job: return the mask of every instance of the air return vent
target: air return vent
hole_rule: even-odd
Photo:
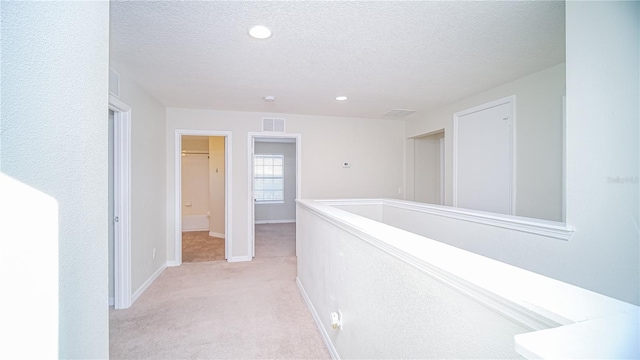
[[[384,116],[389,117],[395,117],[397,118],[404,117],[411,114],[416,112],[416,110],[398,109],[394,109],[384,114]]]
[[[285,131],[285,118],[264,118],[262,119],[263,127],[263,132],[275,132],[284,133]]]
[[[109,93],[117,97],[119,97],[120,86],[119,81],[119,74],[114,71],[115,70],[109,69]]]

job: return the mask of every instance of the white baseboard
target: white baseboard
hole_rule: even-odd
[[[207,231],[210,229],[208,228],[197,228],[193,229],[193,228],[191,229],[182,229],[182,232],[192,232]]]
[[[109,296],[108,301],[109,306],[114,306],[115,304],[114,297],[110,297]]]
[[[250,256],[239,256],[235,257],[232,257],[228,259],[228,262],[241,262],[252,261],[252,257]]]
[[[169,267],[176,267],[181,265],[181,263],[177,261],[167,261],[166,266]]]
[[[329,351],[331,358],[336,360],[340,360],[340,357],[331,340],[325,328],[322,323],[318,314],[315,309],[304,288],[299,279],[296,276],[296,283],[302,295],[304,300],[307,305],[318,328]]]
[[[295,223],[296,221],[296,219],[287,219],[285,220],[257,220],[253,223],[258,224],[274,224],[291,223]]]
[[[132,305],[147,289],[160,275],[167,267],[167,264],[164,264],[159,268],[147,279],[143,285],[134,292],[132,296],[132,302],[131,300]]]
[[[210,237],[225,238],[225,234],[214,232],[210,231],[209,234]]]

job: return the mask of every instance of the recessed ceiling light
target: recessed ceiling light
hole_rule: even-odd
[[[257,25],[249,29],[249,35],[253,37],[259,39],[265,39],[270,37],[271,35],[271,31],[266,27],[261,25]]]
[[[348,99],[347,96],[337,96],[335,99],[338,101],[344,101]]]
[[[262,99],[264,99],[264,101],[269,102],[273,102],[275,101],[275,97],[273,96],[266,96]]]

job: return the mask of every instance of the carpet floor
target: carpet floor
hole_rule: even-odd
[[[230,263],[223,261],[187,263],[180,266],[166,269],[130,309],[123,310],[110,310],[110,358],[117,359],[329,359],[329,354],[312,317],[296,285],[295,224],[256,225],[256,256],[252,262]]]
[[[216,261],[225,259],[225,238],[210,237],[208,231],[196,231],[192,232],[182,232],[182,263],[199,262]]]

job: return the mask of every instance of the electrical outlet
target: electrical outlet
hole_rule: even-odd
[[[155,259],[156,253],[156,248],[153,248],[152,253],[152,258]]]

